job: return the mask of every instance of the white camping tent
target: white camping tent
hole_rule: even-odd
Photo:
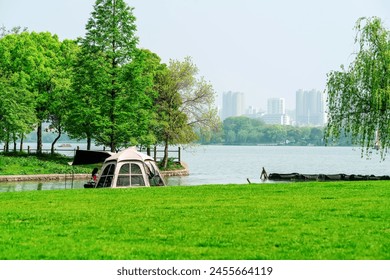
[[[156,164],[153,158],[145,154],[138,152],[134,146],[112,155],[105,159],[98,182],[96,186],[97,188],[112,187],[114,188],[125,187],[154,186],[161,186],[165,185],[164,181]]]

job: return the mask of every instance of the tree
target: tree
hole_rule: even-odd
[[[267,127],[264,132],[266,137],[270,143],[274,143],[278,144],[285,143],[285,142],[287,138],[287,133],[285,128],[281,125],[271,125]]]
[[[218,129],[220,122],[214,102],[215,102],[215,92],[210,82],[207,82],[204,77],[197,78],[199,71],[198,67],[193,63],[191,57],[186,57],[183,62],[175,61],[171,61],[169,68],[170,70],[179,75],[187,73],[187,77],[182,79],[179,85],[179,90],[182,100],[181,111],[187,115],[188,119],[188,125],[194,128],[199,128],[213,130]]]
[[[90,150],[91,148],[92,139],[100,121],[100,105],[96,97],[99,93],[100,88],[104,78],[100,79],[104,74],[104,69],[99,67],[100,59],[99,57],[95,58],[90,54],[86,48],[79,48],[73,69],[72,82],[72,90],[69,92],[67,100],[70,108],[71,108],[65,121],[66,130],[71,137],[78,140],[87,139],[87,149]]]
[[[195,137],[193,132],[187,124],[188,120],[187,116],[179,110],[182,104],[182,100],[179,91],[180,79],[167,68],[165,70],[160,72],[156,79],[156,84],[155,86],[158,92],[158,96],[155,101],[156,113],[157,111],[156,120],[155,133],[158,142],[164,144],[164,156],[161,164],[163,168],[167,167],[168,161],[168,148],[170,144],[176,145],[182,143],[186,143],[193,140]]]
[[[126,102],[129,106],[127,110],[131,115],[131,119],[135,122],[132,126],[132,137],[127,140],[130,143],[136,143],[148,148],[152,145],[156,144],[157,138],[154,132],[154,129],[157,125],[157,107],[155,102],[158,98],[158,92],[155,86],[158,76],[166,70],[166,65],[161,63],[161,59],[157,54],[145,49],[135,49],[134,56],[132,62],[126,65],[125,74],[125,78],[130,93],[129,98]],[[122,139],[125,143],[126,139]]]
[[[316,127],[312,127],[310,130],[310,134],[309,138],[312,145],[313,144],[320,145],[323,141],[323,129]]]
[[[9,34],[0,39],[0,140],[4,141],[6,145],[6,149],[8,152],[10,140],[14,140],[14,150],[16,150],[16,142],[17,138],[21,138],[21,147],[22,149],[23,136],[31,131],[36,121],[34,102],[36,94],[32,86],[33,78],[31,74],[36,67],[38,62],[34,57],[36,50],[32,42],[28,33],[25,32],[21,34]]]
[[[122,0],[97,0],[94,6],[94,10],[86,26],[87,32],[85,38],[81,39],[81,57],[76,70],[78,92],[87,99],[94,103],[92,110],[80,116],[81,118],[92,117],[91,122],[95,140],[99,143],[110,147],[113,152],[130,142],[131,138],[138,137],[141,132],[137,130],[137,119],[131,118],[136,114],[136,110],[139,106],[139,101],[143,101],[148,98],[144,92],[134,91],[129,88],[127,66],[132,61],[134,57],[138,40],[135,36],[136,27],[135,18],[130,7]]]
[[[385,29],[379,18],[374,17],[372,18],[362,18],[357,21],[356,28],[357,33],[355,42],[358,46],[358,51],[355,56],[354,60],[346,70],[342,65],[340,71],[333,71],[328,74],[327,87],[329,112],[328,113],[329,118],[326,133],[326,138],[340,138],[341,134],[351,135],[354,144],[360,145],[367,154],[376,145],[380,150],[383,159],[390,144],[390,37],[389,31]]]
[[[211,84],[207,82],[202,78],[197,77],[199,70],[188,56],[184,61],[170,60],[167,70],[163,72],[158,76],[156,85],[159,96],[156,102],[159,124],[156,132],[159,142],[164,144],[164,155],[161,166],[166,167],[168,160],[168,148],[169,144],[177,145],[178,144],[187,144],[197,139],[196,131],[203,129],[204,134],[206,129],[218,129],[219,125],[219,120],[214,104],[215,93],[212,88]]]
[[[36,97],[34,105],[35,107],[35,114],[38,120],[37,127],[37,152],[38,154],[42,153],[42,123],[50,118],[50,102],[53,100],[52,95],[56,88],[56,80],[60,79],[59,74],[61,71],[61,67],[60,62],[62,53],[61,52],[61,43],[57,35],[53,35],[49,32],[37,33],[33,32],[27,36],[29,36],[32,45],[33,53],[27,54],[27,57],[21,58],[24,59],[36,61],[35,67],[28,70],[31,77],[31,85],[36,93]]]
[[[70,40],[66,40],[61,43],[60,52],[58,55],[58,65],[55,77],[53,77],[53,89],[48,99],[48,108],[49,114],[48,119],[50,123],[49,129],[53,132],[58,133],[51,145],[51,154],[54,154],[54,147],[56,143],[60,138],[62,134],[66,129],[66,124],[70,124],[67,121],[68,116],[72,109],[71,105],[73,74],[73,66],[75,62],[78,51],[78,47],[75,41]],[[72,125],[68,126],[72,128]]]

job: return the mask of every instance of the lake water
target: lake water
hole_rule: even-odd
[[[169,178],[167,182],[171,185],[193,185],[206,184],[247,183],[247,178],[252,182],[261,182],[259,178],[262,167],[264,167],[268,173],[290,173],[294,172],[310,174],[332,174],[343,173],[347,174],[390,175],[390,159],[381,162],[380,155],[373,153],[370,160],[361,157],[361,150],[357,148],[347,147],[303,147],[281,146],[201,146],[191,149],[186,149],[183,153],[183,161],[188,163],[191,175],[187,177],[175,178]]]
[[[191,185],[212,184],[247,183],[247,178],[254,183],[261,182],[259,178],[262,166],[269,173],[290,173],[294,172],[310,174],[334,174],[338,173],[372,175],[390,175],[390,159],[381,162],[379,154],[373,153],[371,159],[361,158],[361,152],[359,148],[345,147],[302,147],[280,146],[199,146],[182,149],[182,160],[188,164],[190,172],[190,176],[167,178],[167,185]],[[83,188],[84,181],[74,181],[73,186],[69,180],[65,186],[65,182],[50,182],[38,183],[34,182],[0,183],[0,192],[31,190],[44,190],[74,188]]]

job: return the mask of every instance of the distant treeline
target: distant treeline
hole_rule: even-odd
[[[211,133],[209,132],[198,131],[199,139],[199,144],[216,144],[239,145],[256,145],[260,144],[285,145],[317,145],[322,146],[327,144],[324,138],[324,127],[303,127],[279,125],[268,125],[259,119],[254,119],[241,116],[243,117],[231,117],[224,120],[219,130]],[[351,145],[351,139],[348,137],[340,137],[342,138],[335,143],[330,143],[328,144],[347,146]]]

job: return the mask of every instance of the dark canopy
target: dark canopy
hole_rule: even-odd
[[[82,165],[89,164],[100,163],[104,162],[104,160],[112,155],[112,153],[107,151],[98,151],[80,150],[76,150],[76,152],[72,165]]]

